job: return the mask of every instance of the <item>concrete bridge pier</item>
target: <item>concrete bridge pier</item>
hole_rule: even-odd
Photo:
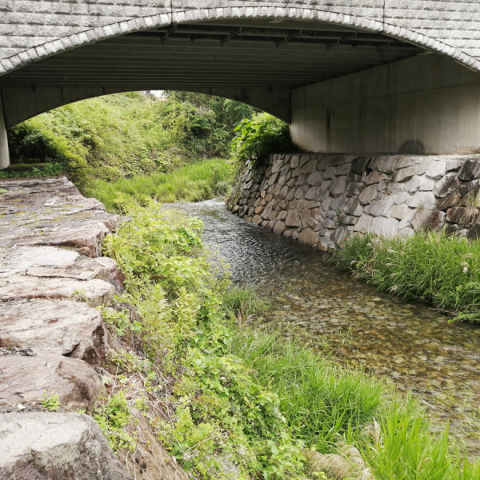
[[[0,95],[0,169],[6,169],[10,164],[10,157],[8,147],[8,143],[6,127],[4,112],[2,99]]]

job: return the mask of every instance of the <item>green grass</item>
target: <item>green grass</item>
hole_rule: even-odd
[[[418,300],[428,302],[442,310],[456,314],[458,319],[478,320],[480,316],[480,240],[469,241],[455,236],[448,236],[443,233],[424,232],[405,239],[400,238],[386,239],[373,236],[353,236],[346,243],[345,248],[335,253],[334,261],[338,266],[353,271],[355,275],[377,285],[380,290],[390,292],[406,300]]]
[[[401,399],[385,384],[361,372],[337,366],[328,358],[317,355],[310,350],[294,342],[288,342],[276,332],[259,332],[247,327],[239,327],[232,324],[232,338],[231,353],[241,358],[254,374],[258,382],[278,395],[280,400],[280,408],[293,437],[303,441],[307,448],[312,448],[323,453],[334,452],[339,441],[345,441],[358,447],[377,480],[480,480],[480,465],[468,462],[448,437],[448,427],[438,434],[434,434],[432,426],[423,409],[410,397]],[[261,314],[269,305],[261,299],[251,286],[233,288],[225,294],[222,304],[225,311],[231,316]],[[378,436],[369,434],[376,419],[379,425]]]
[[[124,207],[132,202],[145,206],[152,199],[162,203],[181,202],[193,202],[205,200],[218,196],[225,195],[229,192],[232,174],[232,166],[224,159],[211,159],[181,168],[169,173],[160,173],[139,176],[129,179],[122,178],[111,182],[99,179],[90,181],[84,191],[85,195],[96,198],[102,202],[109,211],[123,211]]]

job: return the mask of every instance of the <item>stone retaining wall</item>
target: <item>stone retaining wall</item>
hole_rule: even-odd
[[[466,156],[449,155],[441,156],[377,156],[302,154],[282,155],[271,155],[265,167],[259,170],[247,164],[229,201],[229,209],[252,222],[325,251],[342,245],[346,237],[353,233],[373,233],[389,237],[397,235],[408,236],[422,229],[437,229],[446,228],[447,232],[473,238],[480,234],[480,179],[480,155]]]

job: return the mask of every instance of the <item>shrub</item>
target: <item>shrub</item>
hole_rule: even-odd
[[[250,161],[257,165],[262,164],[271,153],[283,153],[289,151],[296,151],[290,137],[288,124],[267,113],[259,113],[248,119],[243,120],[235,129],[236,135],[233,139],[231,153],[232,157],[241,164]]]

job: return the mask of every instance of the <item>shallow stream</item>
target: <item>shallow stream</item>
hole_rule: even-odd
[[[218,256],[224,258],[230,266],[233,282],[254,284],[259,292],[272,300],[275,309],[256,327],[264,328],[273,323],[283,331],[286,336],[294,336],[317,350],[331,352],[341,363],[356,366],[394,383],[401,391],[412,391],[437,419],[450,420],[452,433],[465,440],[472,455],[480,453],[478,428],[480,416],[480,325],[449,323],[449,318],[423,304],[406,303],[388,294],[381,293],[373,286],[357,280],[331,265],[326,255],[312,248],[250,223],[227,211],[224,202],[217,200],[172,205],[202,219],[205,225],[204,240]]]

